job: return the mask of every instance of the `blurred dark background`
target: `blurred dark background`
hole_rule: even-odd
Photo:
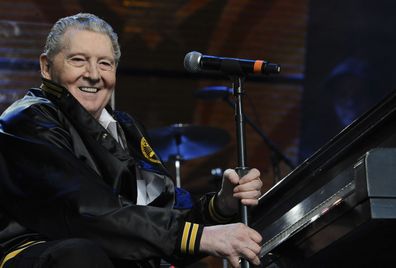
[[[0,5],[0,113],[12,102],[23,95],[29,87],[40,85],[38,61],[47,34],[51,26],[58,18],[80,12],[94,13],[109,22],[119,35],[122,52],[115,96],[116,109],[127,111],[144,123],[149,130],[155,129],[177,123],[185,123],[219,128],[227,131],[231,137],[231,142],[217,153],[182,162],[181,175],[181,185],[197,196],[206,191],[215,190],[219,180],[211,174],[211,169],[235,167],[237,162],[233,111],[222,99],[204,100],[195,97],[193,93],[207,86],[232,86],[227,77],[188,74],[183,67],[183,60],[186,53],[195,50],[208,55],[254,59],[264,59],[282,65],[282,73],[276,76],[249,76],[244,84],[247,95],[245,99],[245,112],[296,166],[355,119],[363,114],[395,88],[394,69],[396,40],[394,32],[396,19],[393,14],[396,4],[393,0],[360,1],[354,0],[313,1],[303,0],[177,0],[169,1],[141,0],[105,0],[101,1],[63,0],[56,1],[42,0],[29,1],[17,0],[1,0]],[[247,125],[247,143],[248,165],[261,169],[265,192],[274,182],[273,163],[277,164],[282,177],[292,169],[282,161],[277,161],[262,138]],[[173,163],[167,164],[174,173]],[[211,137],[202,137],[203,141]]]
[[[306,61],[305,82],[302,105],[302,119],[299,150],[299,162],[306,158],[355,119],[364,113],[395,89],[395,79],[393,74],[395,70],[394,63],[396,55],[394,51],[396,39],[394,32],[396,20],[392,13],[396,3],[388,0],[368,1],[347,0],[343,1],[310,1],[309,12],[309,20],[307,28]]]

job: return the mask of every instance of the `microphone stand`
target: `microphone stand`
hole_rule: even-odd
[[[235,104],[235,117],[237,140],[238,163],[238,167],[236,169],[237,174],[241,177],[245,175],[248,171],[247,163],[246,155],[247,157],[246,149],[245,126],[242,97],[243,97],[242,83],[245,78],[240,76],[231,76],[233,91],[233,93],[236,99]],[[240,207],[241,221],[246,225],[248,225],[248,211],[247,206],[240,203]],[[250,266],[249,262],[245,259],[241,259],[241,268],[249,268]]]

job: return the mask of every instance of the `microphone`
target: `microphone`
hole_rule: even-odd
[[[223,99],[227,97],[229,96],[227,95],[233,94],[233,89],[225,86],[207,86],[209,87],[205,87],[195,92],[195,96],[198,98],[210,100],[208,99]]]
[[[204,55],[199,52],[193,51],[188,53],[187,53],[184,59],[184,66],[187,71],[194,73],[205,71],[219,71],[225,74],[232,75],[246,75],[251,73],[262,74],[276,74],[280,73],[280,65],[271,63],[261,60],[252,60],[233,58],[220,57]]]

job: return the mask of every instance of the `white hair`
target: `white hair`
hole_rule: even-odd
[[[110,39],[112,44],[116,66],[118,64],[121,54],[120,47],[118,41],[118,37],[111,26],[107,22],[100,18],[92,14],[86,13],[79,13],[72,16],[65,17],[58,20],[53,26],[50,32],[47,37],[46,43],[44,48],[44,52],[51,60],[63,47],[62,38],[66,31],[70,28],[81,30],[86,30],[106,34]]]

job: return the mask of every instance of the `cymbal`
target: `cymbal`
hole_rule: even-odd
[[[181,160],[188,160],[209,155],[214,153],[220,150],[228,144],[230,140],[230,137],[227,131],[213,127],[184,124],[174,124],[169,126],[148,131],[152,146],[155,152],[160,156],[163,161],[168,161],[176,158],[177,157]]]
[[[225,86],[207,86],[209,87],[205,87],[195,92],[195,96],[198,98],[205,99],[224,99],[233,93],[233,89]]]

